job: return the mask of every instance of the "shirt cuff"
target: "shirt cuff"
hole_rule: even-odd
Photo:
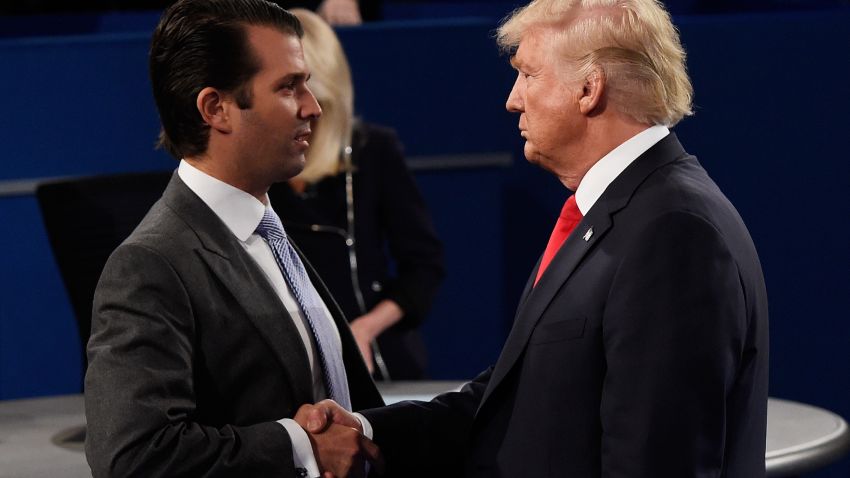
[[[367,438],[371,440],[373,439],[373,429],[369,421],[360,413],[354,412],[353,414],[357,419],[360,423],[363,431],[362,434]]]
[[[287,431],[291,439],[294,465],[296,469],[304,469],[307,475],[296,475],[300,476],[319,477],[320,475],[317,462],[313,452],[312,445],[306,432],[298,423],[291,419],[286,418],[278,421]]]

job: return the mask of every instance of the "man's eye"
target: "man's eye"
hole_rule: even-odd
[[[281,84],[278,89],[281,91],[292,91],[296,88],[297,84],[295,80],[289,82]]]

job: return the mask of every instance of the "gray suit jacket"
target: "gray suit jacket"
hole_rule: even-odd
[[[164,193],[130,237],[111,256],[104,269],[95,295],[85,388],[88,429],[86,454],[94,476],[265,476],[286,477],[295,475],[289,436],[277,420],[294,415],[300,405],[314,402],[307,354],[295,325],[261,270],[216,215],[175,174]],[[358,409],[383,403],[367,371],[343,315],[307,262],[309,275],[334,316],[341,338],[353,405]]]

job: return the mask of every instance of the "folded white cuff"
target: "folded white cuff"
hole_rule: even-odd
[[[367,438],[371,440],[373,439],[373,430],[371,425],[367,419],[361,413],[354,412],[353,415],[357,418],[360,423],[363,430],[363,435]]]
[[[306,469],[308,477],[319,477],[320,474],[317,462],[314,455],[312,445],[306,432],[298,423],[291,419],[286,418],[278,421],[288,432],[292,444],[293,460],[296,469],[301,468]]]

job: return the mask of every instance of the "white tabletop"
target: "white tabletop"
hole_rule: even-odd
[[[776,477],[799,475],[822,467],[839,459],[850,451],[850,434],[847,423],[839,416],[824,409],[796,402],[772,398],[768,402],[768,420],[766,450],[766,466],[769,476]]]
[[[58,476],[72,478],[90,478],[91,474],[84,457],[81,443],[67,439],[80,432],[84,421],[84,406],[81,394],[55,397],[0,401],[0,478],[37,478]],[[800,474],[817,469],[835,461],[850,451],[850,432],[845,421],[827,410],[795,402],[771,398],[768,404],[768,420],[766,466],[770,478]],[[426,400],[441,392],[458,389],[464,382],[396,382],[378,386],[388,403],[414,399]]]

